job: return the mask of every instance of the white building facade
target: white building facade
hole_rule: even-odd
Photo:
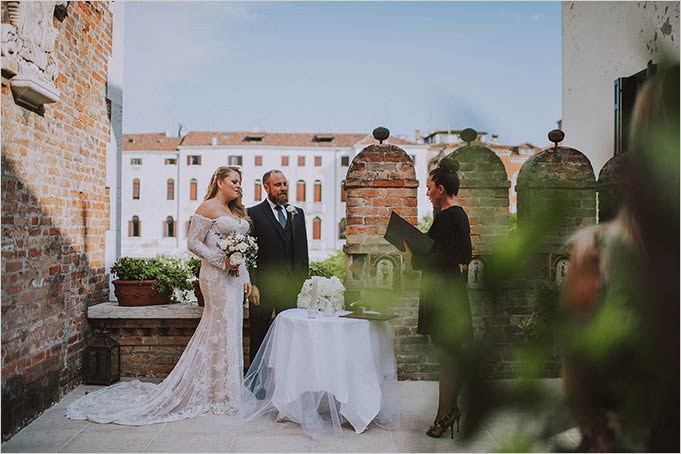
[[[649,61],[656,65],[666,58],[679,61],[679,2],[584,2],[562,2],[562,125],[566,135],[565,144],[578,149],[589,158],[597,175],[608,160],[615,154],[617,129],[616,120],[617,104],[633,107],[636,91],[631,89],[629,93],[616,93],[615,81],[620,78],[628,78],[645,72]],[[626,137],[626,125],[621,125],[621,133]],[[625,120],[630,112],[624,111]]]
[[[246,207],[259,203],[266,197],[262,182],[263,173],[273,169],[282,170],[289,181],[289,202],[303,209],[306,216],[310,261],[320,261],[337,252],[345,243],[345,223],[346,209],[342,185],[353,157],[366,147],[376,141],[368,135],[343,133],[305,134],[222,132],[190,132],[181,138],[168,137],[164,134],[130,134],[124,136],[123,151],[121,252],[123,256],[148,257],[164,254],[181,256],[186,254],[186,235],[190,218],[202,201],[213,172],[217,167],[227,165],[240,166],[242,173],[243,202]],[[431,214],[432,208],[425,194],[425,184],[428,168],[428,145],[410,142],[397,138],[391,138],[387,141],[404,149],[414,160],[416,176],[420,184],[418,200],[419,217]]]

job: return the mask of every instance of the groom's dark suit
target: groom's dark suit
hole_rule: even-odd
[[[308,274],[309,261],[304,212],[301,208],[296,207],[297,214],[289,213],[285,229],[276,218],[266,198],[262,203],[248,208],[248,214],[252,223],[251,234],[257,239],[258,247],[257,268],[251,271],[251,282],[257,286],[260,291],[260,305],[249,305],[250,336],[250,357],[252,362],[269,328],[273,309],[277,313],[283,310],[296,307],[297,296]]]

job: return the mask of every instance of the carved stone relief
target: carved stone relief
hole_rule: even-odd
[[[483,279],[484,263],[480,258],[475,258],[468,264],[468,288],[481,288],[483,285]]]
[[[55,44],[58,32],[53,23],[55,7],[65,8],[69,2],[63,0],[30,2],[24,1],[3,1],[2,46],[2,74],[11,79],[10,83],[15,99],[32,107],[37,108],[44,104],[58,101],[60,94],[54,85],[59,69],[55,56]]]
[[[394,287],[394,275],[395,271],[393,261],[387,258],[383,258],[378,260],[376,266],[376,286],[379,288],[387,288],[389,289]]]
[[[365,284],[368,288],[387,289],[399,289],[401,284],[400,259],[396,255],[375,254],[369,254],[369,274]]]
[[[555,268],[555,282],[559,284],[562,283],[566,276],[569,264],[569,258],[564,257],[557,260]]]

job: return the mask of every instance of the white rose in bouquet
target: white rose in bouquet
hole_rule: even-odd
[[[244,263],[245,259],[242,253],[237,251],[237,252],[232,253],[229,258],[230,264],[233,266],[240,265]]]
[[[244,264],[248,267],[253,268],[257,267],[256,263],[258,247],[254,238],[248,235],[232,233],[227,236],[221,235],[216,244],[218,248],[224,252],[229,259],[230,266],[238,266]],[[239,276],[239,270],[231,269],[227,271],[229,275],[235,277]]]

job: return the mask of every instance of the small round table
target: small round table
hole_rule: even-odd
[[[372,421],[383,428],[396,428],[399,424],[399,400],[393,341],[393,327],[385,321],[375,321],[339,317],[350,312],[342,311],[330,318],[318,312],[315,318],[309,318],[306,309],[290,309],[280,313],[273,322],[246,376],[246,382],[251,384],[252,389],[259,387],[271,401],[271,410],[278,412],[278,416],[301,424],[305,433],[315,438],[332,428],[340,432],[343,421],[348,421],[358,434],[363,432]]]

